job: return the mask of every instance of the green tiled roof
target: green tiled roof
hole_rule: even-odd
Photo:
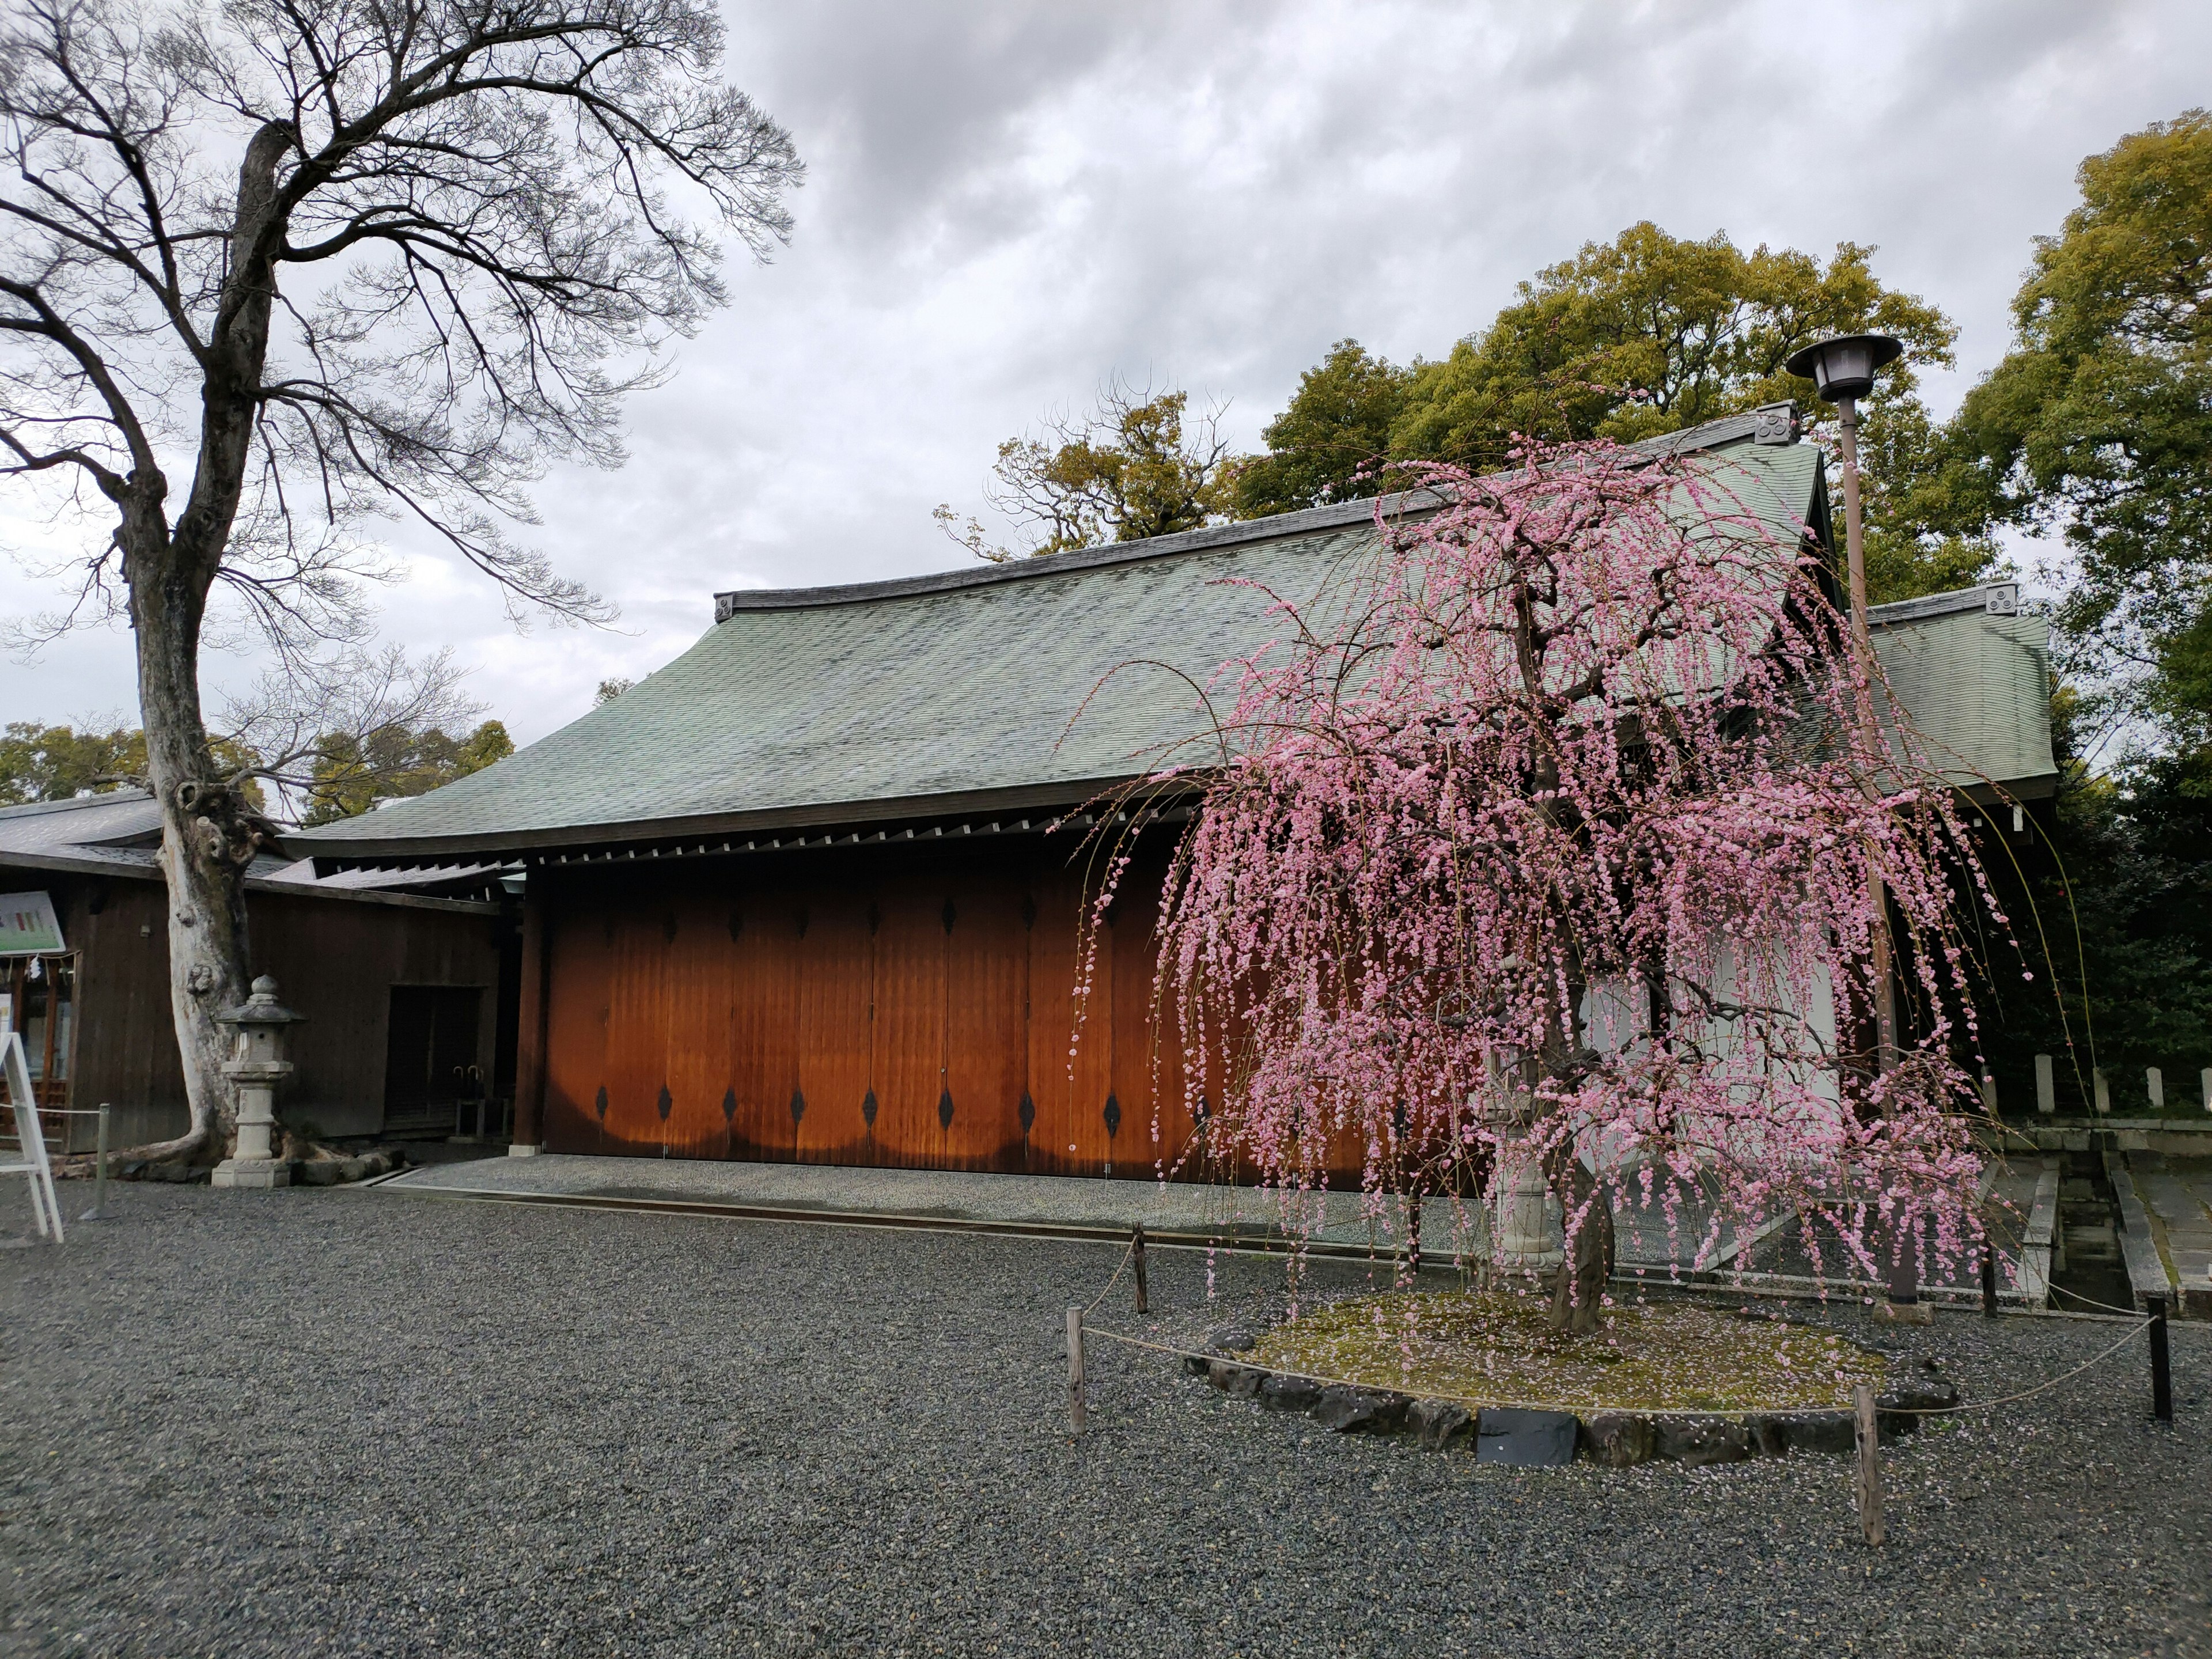
[[[498,764],[428,794],[291,838],[318,858],[426,856],[706,831],[841,824],[1075,803],[1098,783],[1142,771],[1165,748],[1206,729],[1187,674],[1203,681],[1226,659],[1254,651],[1282,631],[1267,595],[1237,579],[1303,601],[1373,545],[1371,501],[994,567],[858,586],[718,595],[718,623],[678,659],[608,703]],[[1814,447],[1752,445],[1748,419],[1734,422],[1705,465],[1746,503],[1788,535],[1817,510],[1822,457]],[[2015,675],[1968,737],[2004,725]]]
[[[2016,614],[2017,585],[1995,584],[1869,609],[1876,653],[1902,714],[1927,747],[1929,758],[1953,783],[1966,788],[1995,784],[2024,798],[2048,794],[2057,776],[2048,717],[2050,680],[2048,624],[2039,617]]]

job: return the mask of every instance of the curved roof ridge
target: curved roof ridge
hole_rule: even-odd
[[[721,591],[714,594],[718,624],[741,611],[796,610],[860,603],[986,586],[1234,545],[1304,536],[1370,520],[1379,512],[1386,517],[1433,510],[1444,503],[1431,489],[1415,489],[1336,502],[1254,520],[1232,521],[1156,537],[876,581],[808,587]],[[1797,441],[1793,405],[1770,405],[1767,409],[1728,416],[1624,447],[1657,457],[1718,450],[1748,441],[1785,446]],[[1773,410],[1790,410],[1786,437],[1768,436]]]
[[[1298,537],[1370,520],[1379,510],[1386,515],[1431,510],[1443,504],[1432,491],[1419,490],[1356,499],[1255,520],[1234,521],[1135,541],[1114,543],[971,567],[874,581],[802,588],[738,590],[715,593],[715,620],[720,623],[739,611],[788,610],[860,603],[1006,583],[1235,545]]]

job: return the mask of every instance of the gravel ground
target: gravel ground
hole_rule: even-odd
[[[1393,1441],[1335,1437],[1214,1393],[1158,1357],[1094,1347],[1090,1432],[1065,1432],[1062,1309],[1103,1283],[1115,1252],[1054,1243],[467,1205],[339,1189],[256,1194],[143,1186],[116,1194],[119,1220],[77,1227],[67,1249],[0,1251],[0,1655],[720,1655],[723,1654],[1534,1655],[2205,1655],[2212,1501],[2212,1332],[2177,1334],[2178,1426],[2154,1426],[2139,1348],[1990,1428],[1923,1435],[1889,1457],[1891,1544],[1876,1553],[1856,1542],[1847,1460],[1808,1457],[1706,1468],[1508,1470]],[[2094,1353],[2113,1326],[1949,1316],[1917,1334],[1974,1398],[2037,1379]],[[1181,1327],[1207,1320],[1204,1257],[1162,1251],[1152,1261],[1154,1301]],[[1279,1282],[1279,1264],[1224,1258],[1214,1271],[1228,1312]]]

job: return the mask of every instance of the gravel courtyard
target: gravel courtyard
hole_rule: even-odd
[[[1891,1544],[1876,1553],[1857,1543],[1847,1460],[1802,1457],[1701,1469],[1512,1471],[1394,1441],[1336,1437],[1218,1395],[1158,1357],[1094,1346],[1090,1432],[1065,1432],[1061,1310],[1103,1283],[1117,1252],[1057,1243],[475,1205],[342,1189],[250,1194],[156,1185],[117,1190],[118,1220],[76,1227],[67,1247],[0,1251],[0,1655],[2205,1655],[2212,1561],[2212,1342],[2202,1330],[2176,1334],[2178,1426],[2153,1425],[2140,1347],[1990,1427],[1920,1436],[1889,1457]],[[1948,1316],[1915,1336],[1976,1399],[2028,1384],[2094,1353],[2114,1326]],[[1201,1317],[1206,1259],[1160,1251],[1152,1263],[1155,1305]],[[1229,1304],[1280,1283],[1279,1264],[1222,1258],[1215,1290]],[[1125,1285],[1097,1317],[1129,1324]]]

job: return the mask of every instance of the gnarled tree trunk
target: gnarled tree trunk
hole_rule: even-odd
[[[1581,1227],[1570,1234],[1566,1255],[1555,1285],[1549,1318],[1552,1328],[1578,1335],[1594,1334],[1603,1328],[1603,1301],[1615,1262],[1615,1234],[1610,1205],[1595,1176],[1569,1146],[1555,1155],[1547,1176],[1568,1217],[1587,1203],[1590,1209]]]
[[[224,1157],[235,1141],[234,1109],[222,1067],[231,1045],[214,1014],[246,1000],[249,982],[244,879],[247,866],[273,833],[216,765],[204,726],[197,668],[206,607],[236,517],[266,356],[275,280],[271,257],[283,235],[276,208],[275,171],[295,134],[289,124],[270,123],[251,141],[240,170],[230,272],[204,368],[202,432],[191,493],[173,528],[165,517],[166,481],[156,468],[141,465],[117,491],[121,546],[137,646],[140,708],[147,744],[149,785],[162,814],[161,865],[167,889],[171,1003],[191,1119],[185,1135],[139,1151],[151,1156]]]

